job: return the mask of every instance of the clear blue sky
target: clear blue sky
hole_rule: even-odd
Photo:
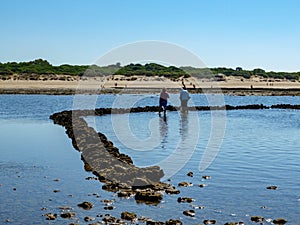
[[[127,43],[146,40],[153,40],[164,41],[177,44],[195,53],[209,67],[225,66],[234,68],[240,66],[246,69],[262,68],[268,71],[300,71],[300,1],[296,0],[159,0],[19,0],[0,0],[0,61],[27,61],[39,58],[44,58],[54,65],[65,64],[91,64],[101,56],[112,49]]]

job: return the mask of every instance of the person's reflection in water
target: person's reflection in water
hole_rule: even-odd
[[[181,122],[179,130],[182,141],[184,143],[188,136],[188,113],[186,112],[182,112],[181,115],[181,119],[180,123]]]
[[[161,116],[159,121],[160,133],[162,146],[163,150],[165,148],[165,144],[167,144],[166,139],[167,139],[168,129],[167,118],[165,114],[162,118]]]

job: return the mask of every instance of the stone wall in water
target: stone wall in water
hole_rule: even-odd
[[[143,201],[152,203],[159,202],[162,198],[161,190],[169,194],[178,194],[179,190],[169,184],[160,182],[160,180],[165,174],[159,166],[155,166],[140,168],[135,166],[130,156],[120,153],[119,149],[113,145],[104,134],[97,132],[94,128],[90,127],[84,119],[87,116],[100,116],[110,114],[139,113],[142,112],[156,112],[160,109],[155,106],[147,106],[128,109],[121,109],[101,108],[93,110],[82,110],[64,111],[56,113],[50,116],[54,123],[65,127],[67,134],[72,141],[73,147],[81,153],[81,157],[84,163],[86,170],[93,172],[101,182],[105,183],[102,189],[118,192],[118,196],[125,197],[134,195],[137,201]],[[253,110],[274,109],[300,109],[300,105],[293,105],[285,104],[266,106],[260,104],[256,105],[231,106],[229,105],[208,107],[210,106],[201,106],[189,107],[190,111],[223,110],[230,110],[249,109]],[[168,106],[166,110],[173,111],[179,110],[178,107]]]

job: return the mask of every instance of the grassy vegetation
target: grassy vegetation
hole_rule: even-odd
[[[222,67],[216,68],[205,68],[183,67],[179,67],[182,69],[186,72],[192,76],[195,76],[199,78],[211,78],[216,75],[218,74],[222,74],[226,76],[239,76],[248,79],[252,76],[256,76],[264,78],[282,79],[293,80],[299,80],[300,76],[300,72],[294,72],[290,73],[286,72],[267,72],[262,69],[256,68],[258,69],[250,70],[243,70],[240,66],[235,69]]]
[[[244,70],[240,67],[238,67],[234,70],[235,69],[221,67],[219,68],[212,68],[211,70],[214,74],[218,74],[220,73],[225,75],[226,76],[240,76],[245,78],[248,79],[252,76],[256,76],[266,78],[280,79],[295,80],[299,80],[300,74],[300,72],[272,72],[274,71],[267,72],[262,69],[258,68],[257,68],[253,70]]]
[[[1,62],[0,67],[0,74],[2,75],[23,74],[56,74],[75,75],[79,75],[83,73],[88,67],[89,66],[75,66],[67,65],[53,66],[48,62],[46,60],[38,59],[33,61],[27,62],[22,62],[18,63],[14,62],[10,62],[2,64]]]
[[[38,59],[33,61],[15,63],[17,62],[0,63],[0,73],[1,77],[17,74],[18,75],[28,75],[32,76],[45,75],[58,75],[81,76],[90,76],[119,75],[130,76],[134,75],[153,76],[163,76],[172,79],[177,79],[180,77],[184,77],[195,76],[201,78],[211,78],[218,74],[223,74],[226,76],[239,76],[247,79],[253,76],[258,76],[264,78],[295,80],[299,80],[300,72],[267,72],[262,69],[244,70],[239,66],[235,69],[222,67],[214,68],[177,67],[173,66],[166,67],[155,63],[151,63],[143,65],[139,64],[131,64],[121,67],[120,63],[101,67],[96,65],[69,65],[67,64],[56,66],[51,65],[48,61],[42,59]]]
[[[211,70],[208,68],[196,68],[188,66],[186,67],[180,67],[180,69],[181,69],[191,76],[197,77],[200,78],[211,78],[216,74],[213,74]]]
[[[177,79],[182,76],[186,77],[190,77],[189,76],[186,72],[181,69],[174,66],[171,66],[167,67],[154,63],[150,63],[145,65],[137,64],[130,64],[123,67],[117,71],[116,70],[115,75],[119,75],[130,76],[134,75],[153,76],[163,76],[169,78]]]
[[[33,61],[16,63],[17,62],[0,63],[0,75],[11,75],[15,74],[22,75],[30,75],[34,74],[39,75],[60,75],[83,76],[81,75],[90,76],[94,76],[111,75],[120,68],[119,64],[100,67],[96,65],[90,65],[92,66],[84,65],[72,65],[64,64],[59,66],[55,66],[51,65],[48,61],[42,59],[38,59]]]

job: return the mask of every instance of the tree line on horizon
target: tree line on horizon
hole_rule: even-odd
[[[144,65],[140,64],[135,64],[131,63],[131,64],[124,66],[114,73],[116,75],[133,76],[133,75],[154,76],[163,76],[167,78],[176,79],[181,78],[179,77],[184,77],[186,78],[191,76],[182,69],[174,66],[171,66],[167,67],[159,64],[153,63],[149,63]]]
[[[30,75],[34,74],[41,75],[62,75],[81,76],[86,75],[84,76],[89,76],[110,75],[116,71],[121,68],[119,64],[100,67],[96,65],[73,65],[65,64],[57,66],[53,66],[46,60],[40,59],[35,60],[27,62],[16,62],[0,63],[0,75],[11,75],[15,74],[22,75]]]
[[[265,78],[283,79],[294,80],[299,80],[300,76],[300,72],[272,72],[274,71],[266,72],[265,70],[258,68],[251,70],[244,70],[240,67],[236,67],[235,69],[223,67],[213,68],[197,68],[189,66],[182,67],[166,66],[154,63],[149,63],[144,65],[140,64],[131,64],[123,66],[119,63],[107,66],[89,65],[73,65],[65,64],[57,66],[52,66],[47,60],[37,59],[36,60],[27,62],[14,62],[0,63],[0,76],[8,76],[16,74],[21,75],[30,75],[34,74],[39,75],[58,75],[85,76],[89,76],[93,77],[98,76],[115,75],[134,76],[132,75],[155,76],[163,76],[172,79],[176,79],[183,77],[195,76],[201,78],[211,78],[216,75],[233,76],[239,76],[248,79],[252,76],[257,76]]]

